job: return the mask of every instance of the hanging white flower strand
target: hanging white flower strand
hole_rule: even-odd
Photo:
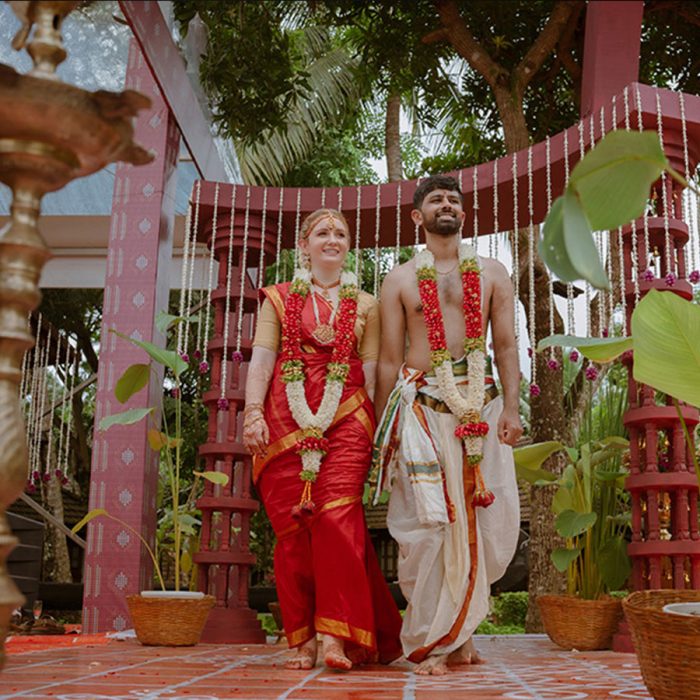
[[[362,258],[360,244],[361,205],[361,186],[358,184],[356,191],[357,195],[356,200],[356,221],[355,244],[355,274],[361,287],[362,271],[361,269],[362,265]]]
[[[696,244],[696,229],[697,221],[695,217],[697,213],[697,208],[692,206],[693,197],[696,195],[687,189],[682,192],[683,218],[688,227],[689,233],[689,256],[686,264],[686,268],[691,270],[688,276],[688,280],[693,284],[700,282],[700,270],[697,269]],[[684,161],[684,170],[686,181],[692,180],[689,163],[687,124],[686,119],[684,97],[683,92],[679,92],[679,102],[681,118]]]
[[[241,351],[242,329],[243,315],[245,303],[245,282],[247,271],[247,260],[249,229],[250,198],[252,189],[248,187],[246,193],[246,203],[244,221],[243,248],[240,261],[241,267],[239,286],[239,296],[237,320],[235,349],[231,357],[232,361],[239,364],[243,361],[243,355]]]
[[[264,286],[265,258],[266,221],[267,215],[267,209],[268,189],[266,185],[263,189],[263,199],[261,219],[261,230],[260,249],[256,281],[256,288],[259,289]],[[257,301],[256,311],[259,312],[261,304],[260,297]]]
[[[546,177],[546,193],[547,211],[551,211],[552,199],[551,168],[551,148],[550,137],[547,135],[545,145]],[[548,279],[548,300],[549,322],[549,336],[554,335],[555,324],[554,323],[554,300],[553,275],[549,272]],[[555,371],[560,370],[560,365],[555,354],[555,348],[551,346],[549,355],[548,366],[550,370]]]
[[[279,196],[277,230],[276,247],[275,284],[279,284],[280,274],[281,242],[282,240],[283,210],[284,188],[280,186]]]
[[[187,294],[186,288],[187,288],[189,256],[190,234],[192,211],[192,203],[189,201],[185,218],[181,272],[181,281],[179,305],[179,313],[180,319],[184,319],[185,313],[185,302]],[[183,323],[179,322],[177,329],[177,338],[176,345],[177,353],[182,357],[184,353],[183,346]],[[197,184],[198,188],[200,183],[198,180]]]
[[[223,336],[223,348],[221,358],[221,373],[220,394],[217,404],[217,408],[221,411],[228,411],[229,407],[229,402],[226,396],[227,387],[228,351],[230,316],[231,286],[232,272],[233,250],[235,219],[236,185],[234,184],[232,188],[230,216],[230,224],[227,261],[226,288]]]
[[[530,394],[532,398],[540,395],[541,390],[537,382],[537,366],[535,353],[536,343],[535,288],[535,274],[534,255],[535,241],[534,222],[533,176],[532,167],[532,146],[528,146],[527,156],[528,196],[528,309],[529,353],[531,361],[531,373]]]
[[[210,327],[211,302],[213,282],[213,274],[215,258],[216,239],[218,230],[217,225],[219,190],[219,183],[217,182],[215,187],[214,200],[214,206],[212,218],[212,231],[209,255],[207,283],[207,293],[205,319],[203,336],[202,340],[203,346],[201,360],[199,366],[199,370],[202,375],[209,371],[208,354],[208,347]],[[195,211],[195,230],[197,230],[198,224],[198,206]]]

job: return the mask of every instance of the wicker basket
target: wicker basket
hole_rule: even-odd
[[[622,608],[619,600],[607,597],[596,600],[585,600],[573,596],[553,595],[541,595],[537,599],[545,631],[552,641],[563,648],[584,651],[606,649],[610,648],[613,636],[616,631],[622,615]]]
[[[623,608],[629,624],[643,679],[648,689],[656,700],[700,700],[700,618],[661,612],[667,603],[700,602],[700,590],[649,590],[633,593],[623,601]]]
[[[181,598],[151,598],[137,594],[127,596],[127,602],[138,640],[145,645],[168,646],[190,646],[198,643],[211,609],[215,603],[215,598],[210,595],[195,599]]]

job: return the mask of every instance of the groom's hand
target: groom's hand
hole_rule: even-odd
[[[498,437],[501,443],[505,444],[514,447],[523,433],[523,429],[519,415],[516,411],[504,409],[499,418],[497,426],[497,431]]]

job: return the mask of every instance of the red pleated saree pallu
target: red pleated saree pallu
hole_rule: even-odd
[[[356,660],[378,660],[387,664],[402,654],[399,638],[401,619],[382,574],[366,527],[361,499],[370,461],[375,424],[373,408],[364,388],[362,362],[355,349],[350,360],[350,370],[336,415],[326,434],[330,444],[316,481],[312,486],[313,513],[294,519],[292,509],[299,502],[304,485],[300,478],[301,458],[296,452],[296,444],[302,434],[289,409],[284,384],[281,380],[281,357],[277,361],[265,403],[265,415],[270,432],[270,443],[264,458],[255,458],[253,474],[256,486],[277,537],[275,552],[275,576],[286,636],[291,648],[303,644],[320,631],[348,641],[347,653]],[[302,345],[306,370],[305,391],[310,410],[316,412],[321,402],[332,345],[322,345],[311,335],[316,323],[311,300],[307,299],[302,315]],[[285,283],[261,290],[273,305],[280,321],[284,314],[284,303],[289,284]],[[317,298],[320,322],[327,323],[332,309],[324,299]]]

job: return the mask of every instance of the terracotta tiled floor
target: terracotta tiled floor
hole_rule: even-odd
[[[0,674],[0,700],[23,698],[31,700],[214,700],[234,698],[238,700],[290,699],[357,700],[425,700],[456,699],[567,700],[616,698],[651,700],[642,682],[634,655],[608,652],[566,652],[556,647],[545,637],[537,635],[510,637],[477,637],[477,647],[489,663],[435,678],[416,677],[407,662],[397,662],[389,667],[368,666],[343,674],[319,667],[311,671],[287,671],[281,665],[288,651],[282,646],[225,646],[205,645],[180,649],[144,647],[134,641],[112,642],[99,646],[79,646],[9,655],[7,666]]]

